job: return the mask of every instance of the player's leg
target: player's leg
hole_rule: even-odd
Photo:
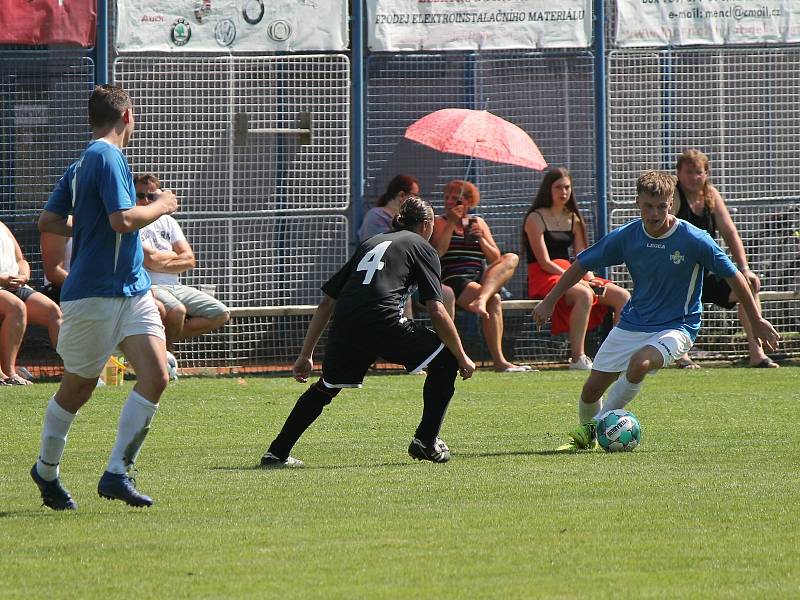
[[[13,293],[6,290],[0,290],[0,329],[0,371],[2,371],[3,380],[15,374],[15,365],[26,327],[26,308],[24,302]]]
[[[647,374],[664,367],[686,353],[691,348],[692,342],[688,335],[679,330],[667,330],[653,334],[647,342],[632,355],[625,373],[619,377],[609,391],[603,411],[623,409],[638,393]]]
[[[322,378],[313,384],[300,396],[285,422],[282,428],[261,459],[261,466],[266,468],[285,467],[299,467],[305,464],[301,461],[289,455],[291,450],[302,435],[314,422],[321,414],[323,410],[341,390],[341,388],[328,386]]]
[[[55,348],[57,345],[59,332],[62,321],[62,312],[58,305],[42,293],[34,292],[25,300],[25,303],[29,322],[47,328],[52,347]]]
[[[98,485],[98,495],[110,499],[119,499],[132,506],[149,506],[153,503],[152,499],[138,491],[127,473],[133,467],[144,443],[157,409],[160,398],[169,381],[166,360],[165,332],[153,297],[150,293],[122,300],[121,309],[115,339],[121,339],[119,346],[137,374],[137,383],[129,394],[120,414],[117,433],[107,466]]]
[[[458,373],[458,364],[455,358],[447,348],[443,347],[433,360],[426,367],[427,373],[423,390],[423,413],[419,424],[409,447],[409,453],[413,458],[440,463],[447,462],[451,456],[448,446],[438,437],[450,402],[455,390],[454,383]]]
[[[290,456],[291,450],[302,435],[314,422],[342,388],[361,388],[364,376],[377,357],[376,353],[368,347],[368,343],[345,336],[329,336],[323,363],[323,376],[319,381],[309,387],[298,399],[280,431],[261,459],[261,466],[267,468],[303,466],[303,462]]]
[[[65,317],[59,335],[57,350],[63,361],[65,372],[58,390],[48,403],[45,412],[38,460],[31,471],[31,476],[39,488],[44,505],[56,510],[75,509],[76,505],[67,490],[61,486],[59,467],[66,444],[69,431],[80,408],[89,400],[104,366],[116,343],[113,337],[115,304],[116,299],[87,298],[82,300],[63,302],[62,307]]]

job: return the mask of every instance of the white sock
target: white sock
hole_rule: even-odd
[[[150,428],[150,424],[158,406],[146,399],[137,392],[132,390],[129,395],[120,415],[116,440],[109,459],[107,470],[112,473],[123,474],[133,465],[139,453]]]
[[[597,415],[603,410],[603,402],[602,397],[593,403],[586,403],[581,399],[579,399],[578,414],[579,412],[579,424],[584,424]]]
[[[59,475],[59,465],[66,444],[68,432],[76,416],[58,405],[54,395],[48,403],[45,414],[40,447],[40,452],[36,467],[39,476],[48,481],[55,480]]]
[[[628,381],[625,373],[623,373],[608,391],[605,409],[607,411],[624,408],[637,394],[642,386],[643,382],[635,384]]]

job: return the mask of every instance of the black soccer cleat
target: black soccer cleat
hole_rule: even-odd
[[[69,492],[61,485],[59,477],[52,481],[48,481],[39,476],[35,463],[30,472],[31,477],[41,492],[42,505],[54,510],[77,510],[77,504],[72,498]]]
[[[135,481],[126,474],[117,474],[105,471],[98,484],[98,492],[99,496],[107,499],[114,499],[121,500],[130,506],[137,507],[149,507],[154,503],[151,498],[139,492],[135,487]]]
[[[409,455],[413,458],[420,461],[425,460],[437,463],[444,463],[450,460],[450,451],[444,441],[437,437],[432,444],[427,446],[418,439],[414,437],[409,446],[408,451]]]

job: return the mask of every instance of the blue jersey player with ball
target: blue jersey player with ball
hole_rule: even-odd
[[[704,269],[714,273],[727,282],[740,300],[743,308],[753,323],[755,335],[773,351],[781,338],[770,323],[762,317],[744,277],[708,233],[670,214],[676,182],[674,175],[661,171],[647,171],[637,179],[637,202],[641,217],[613,231],[577,256],[576,260],[534,311],[534,318],[539,326],[548,320],[558,299],[587,272],[625,263],[633,280],[632,296],[622,312],[620,320],[598,350],[590,375],[584,385],[579,403],[579,426],[570,433],[571,442],[561,449],[589,449],[595,440],[596,417],[608,411],[623,408],[636,396],[647,374],[668,365],[690,349],[699,331],[702,310],[701,297]],[[608,388],[605,404],[601,398]]]

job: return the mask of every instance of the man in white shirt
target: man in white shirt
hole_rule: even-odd
[[[172,350],[173,344],[177,341],[196,337],[222,327],[230,318],[229,309],[214,297],[200,290],[179,283],[179,275],[195,267],[195,256],[178,223],[169,215],[165,215],[140,230],[140,235],[144,251],[144,265],[152,281],[152,290],[156,299],[164,305],[165,311],[164,321],[168,350]],[[147,173],[134,176],[137,204],[148,205],[161,187],[161,183],[156,176]]]

